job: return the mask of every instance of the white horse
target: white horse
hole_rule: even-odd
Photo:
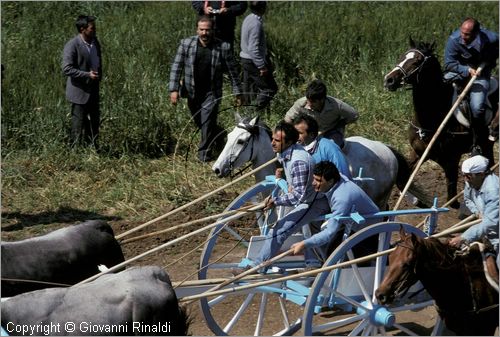
[[[351,173],[357,183],[371,198],[377,204],[381,210],[387,209],[389,197],[395,184],[402,191],[411,173],[407,162],[402,154],[380,142],[367,139],[363,137],[356,136],[346,138],[343,150],[349,165]],[[226,177],[250,160],[253,169],[266,163],[275,157],[271,144],[271,136],[270,131],[265,125],[259,124],[258,117],[241,119],[237,117],[237,125],[228,135],[227,143],[214,164],[212,169],[218,177]],[[430,206],[430,199],[418,188],[413,183],[408,192],[418,197],[410,196],[411,203],[426,207]],[[271,164],[255,173],[255,178],[257,182],[264,180],[266,175],[274,175],[276,164]],[[373,179],[357,179],[360,169]]]

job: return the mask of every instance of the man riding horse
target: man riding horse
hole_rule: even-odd
[[[480,27],[480,23],[476,19],[468,17],[462,22],[461,27],[450,35],[447,42],[445,50],[445,79],[455,81],[464,81],[473,76],[477,76],[470,90],[469,94],[471,115],[470,119],[473,136],[473,140],[472,155],[481,154],[478,139],[487,133],[486,107],[486,103],[488,92],[490,86],[489,82],[492,70],[495,66],[499,51],[499,39],[498,34]],[[482,71],[478,73],[478,67],[482,67]]]

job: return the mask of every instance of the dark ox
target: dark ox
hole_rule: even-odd
[[[51,288],[39,290],[15,296],[2,303],[2,327],[11,335],[178,335],[186,335],[188,328],[188,319],[184,309],[180,307],[168,275],[163,269],[155,266],[132,267],[117,274],[106,274],[91,282],[77,285],[67,288]],[[31,331],[26,327],[38,328],[40,331]],[[25,327],[24,334],[21,327]]]
[[[100,220],[91,220],[80,224],[60,229],[42,236],[15,242],[1,242],[1,274],[2,280],[1,285],[2,297],[7,297],[30,291],[51,287],[75,284],[99,272],[98,265],[104,265],[109,268],[125,260],[120,246],[114,237],[113,229],[105,222]]]

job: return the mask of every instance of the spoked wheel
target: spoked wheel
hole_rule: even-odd
[[[303,335],[440,335],[442,325],[438,315],[434,308],[434,302],[425,290],[419,291],[423,286],[419,283],[415,284],[401,300],[389,306],[379,305],[374,294],[382,281],[387,264],[387,253],[365,262],[356,263],[345,267],[328,271],[318,274],[314,282],[304,310],[303,325]],[[426,236],[422,231],[411,225],[392,222],[387,222],[369,226],[359,231],[340,244],[325,262],[324,267],[333,265],[386,250],[391,248],[391,242],[395,242],[401,226],[409,233],[414,233],[421,237]]]
[[[298,330],[303,311],[302,307],[306,300],[306,295],[309,289],[298,282],[284,282],[250,289],[243,292],[232,293],[210,298],[201,298],[200,303],[207,325],[215,335],[258,335],[289,334]],[[261,235],[265,230],[261,214],[251,214],[235,221],[228,222],[226,226],[222,224],[212,230],[201,257],[199,279],[229,278],[233,277],[231,269],[236,267],[246,257],[251,236]],[[268,193],[275,187],[274,183],[262,182],[247,190],[239,196],[228,206],[226,210],[236,209],[248,203],[257,203],[262,200],[258,198],[260,193]],[[282,275],[253,275],[244,281],[237,281],[232,287],[245,284],[253,283]]]

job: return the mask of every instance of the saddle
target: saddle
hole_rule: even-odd
[[[470,117],[471,115],[469,101],[466,96],[461,102],[453,114],[457,121],[462,125],[467,128],[471,128],[471,124]],[[485,113],[485,125],[489,125],[495,113],[492,102],[490,101],[489,96],[498,89],[499,85],[498,79],[494,77],[490,77],[490,84],[486,102],[487,107]],[[465,87],[455,82],[453,86],[457,97],[458,97]]]

